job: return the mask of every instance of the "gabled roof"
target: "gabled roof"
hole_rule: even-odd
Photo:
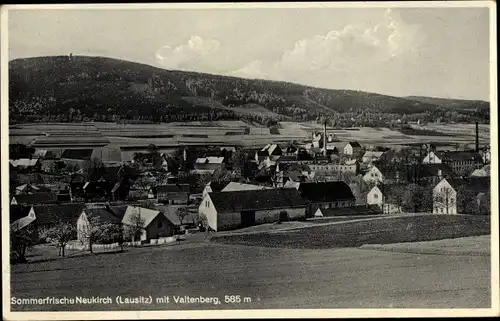
[[[356,200],[349,186],[345,182],[341,181],[334,181],[332,182],[325,182],[305,183],[301,183],[299,187],[299,191],[301,196],[309,201],[316,202],[327,202],[343,200]]]
[[[273,154],[275,151],[280,152],[277,154],[281,154],[281,148],[276,144],[267,144],[264,148],[260,149],[262,150],[260,151],[265,153],[261,155],[273,155]],[[262,154],[258,154],[260,155]]]
[[[22,159],[9,160],[10,164],[14,167],[31,167],[37,165],[37,164],[39,161],[39,159],[37,158],[29,159],[31,158],[20,158]]]
[[[36,220],[36,217],[32,217],[28,216],[30,211],[32,207],[17,207],[15,206],[10,208],[10,226],[11,232],[16,232],[24,228],[29,225]]]
[[[28,204],[32,205],[37,204],[46,204],[57,203],[57,198],[56,194],[49,192],[40,192],[38,193],[22,195],[17,195],[13,196],[16,200],[18,204]]]
[[[252,190],[271,189],[271,187],[264,186],[258,185],[248,184],[236,182],[230,182],[229,184],[224,187],[221,191],[222,192],[230,192],[237,191]]]
[[[300,172],[294,171],[290,171],[285,175],[287,176],[292,180],[296,182],[305,182],[307,177]]]
[[[218,180],[216,181],[212,181],[207,184],[211,188],[212,192],[219,192],[227,186],[231,181],[227,180]]]
[[[373,215],[382,214],[382,210],[377,206],[371,206],[359,205],[357,206],[341,208],[320,208],[316,211],[321,211],[323,217],[351,215]]]
[[[211,157],[213,156],[209,157],[197,158],[195,162],[197,164],[222,164],[224,160],[224,157]]]
[[[16,192],[40,192],[49,192],[51,191],[49,188],[35,184],[23,184],[21,185],[20,185],[15,188]]]
[[[180,226],[181,224],[180,220],[176,213],[177,209],[181,207],[185,207],[183,205],[179,206],[171,205],[155,205],[154,207],[155,209],[160,211],[172,224],[176,226]],[[197,209],[195,208],[188,208],[190,207],[186,208],[188,213],[185,218],[184,216],[183,223],[190,222],[195,222],[197,214]]]
[[[41,225],[52,224],[62,221],[76,224],[78,218],[86,206],[84,203],[70,203],[66,204],[53,204],[35,205],[34,208],[35,214],[37,218],[37,224]]]
[[[32,206],[16,205],[12,205],[10,206],[9,217],[9,221],[11,224],[16,221],[24,217],[28,216],[30,209],[31,211]]]
[[[93,149],[65,149],[62,154],[60,158],[79,160],[90,160],[93,152]]]
[[[348,143],[349,144],[354,148],[358,148],[359,147],[360,149],[361,145],[358,143],[360,142],[353,141]]]
[[[363,156],[364,157],[376,158],[380,158],[384,153],[383,151],[366,151]]]
[[[408,176],[413,174],[417,177],[437,177],[440,170],[442,175],[449,175],[453,173],[452,169],[448,165],[444,164],[410,164],[412,165],[407,165],[406,169]]]
[[[445,162],[445,160],[456,161],[467,161],[482,162],[483,160],[480,154],[474,151],[447,151],[441,152],[437,151],[439,152],[435,152],[435,155]]]
[[[480,192],[489,193],[490,191],[490,187],[491,181],[490,177],[469,177],[465,178],[445,179],[456,191],[461,188],[465,189],[469,191],[480,193]]]
[[[128,205],[110,205],[112,206],[108,206],[108,210],[115,216],[121,220],[124,216]]]
[[[281,209],[290,208],[301,208],[306,206],[305,201],[301,198],[296,189],[269,189],[249,190],[225,192],[211,193],[208,194],[218,212],[237,212],[251,210]]]
[[[472,176],[476,176],[483,177],[490,176],[490,165],[486,165],[479,169],[475,169],[471,175]]]
[[[288,162],[292,161],[293,162],[298,160],[297,156],[295,155],[282,155],[284,156],[280,156],[277,160],[277,162]]]
[[[34,157],[44,157],[47,153],[48,151],[45,149],[36,149],[34,153],[33,154]]]
[[[163,215],[159,210],[155,210],[141,207],[132,206],[128,206],[123,217],[121,221],[123,224],[130,225],[134,224],[133,220],[132,219],[134,215],[139,215],[144,222],[143,228],[149,226],[154,219],[159,215]]]
[[[164,185],[160,185],[155,187],[157,193],[176,193],[180,192],[184,193],[188,193],[190,192],[190,188],[189,184],[166,184]]]
[[[97,207],[99,208],[84,209],[84,211],[89,219],[93,217],[97,217],[101,224],[102,223],[119,223],[122,221],[117,217],[116,217],[112,211],[105,207]]]

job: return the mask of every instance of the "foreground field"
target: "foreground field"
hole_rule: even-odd
[[[111,297],[113,302],[116,296],[132,297],[152,296],[152,304],[118,305],[114,302],[109,304],[65,305],[11,305],[12,311],[43,311],[152,310],[295,308],[475,308],[490,307],[490,261],[488,257],[437,255],[422,255],[355,249],[300,250],[199,243],[166,247],[131,249],[123,253],[68,258],[59,260],[13,266],[11,276],[12,297],[29,298],[90,296]],[[193,296],[218,297],[222,304],[174,304],[173,296]],[[225,295],[241,295],[242,303],[224,303]],[[170,296],[170,303],[158,303],[156,297]]]
[[[471,236],[486,235],[490,233],[489,217],[482,216],[448,215],[439,215],[425,214],[416,216],[389,217],[381,219],[368,219],[350,222],[343,224],[332,224],[303,228],[281,232],[277,231],[268,233],[264,232],[260,233],[219,236],[212,237],[214,241],[222,243],[273,247],[296,248],[317,249],[343,247],[358,247],[365,244],[386,244],[393,243],[426,241]]]

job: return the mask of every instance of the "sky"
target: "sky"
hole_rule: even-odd
[[[373,8],[268,8],[224,9],[107,9],[65,9],[9,10],[9,59],[53,55],[82,55],[111,57],[144,63],[167,69],[195,71],[248,78],[256,78],[286,81],[323,88],[359,90],[397,96],[417,95],[450,98],[489,100],[489,14],[487,8]]]

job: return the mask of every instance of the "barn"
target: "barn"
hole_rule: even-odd
[[[296,220],[305,217],[305,210],[307,205],[295,188],[280,188],[278,189],[269,189],[247,190],[208,193],[203,199],[199,207],[199,215],[205,217],[209,227],[216,231],[235,229],[259,224],[275,222],[282,220]]]

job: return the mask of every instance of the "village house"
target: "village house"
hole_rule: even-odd
[[[70,164],[73,166],[78,166],[78,168],[83,168],[86,162],[90,160],[92,156],[93,152],[93,149],[65,149],[62,153],[60,159],[66,165]]]
[[[433,189],[433,213],[438,214],[486,214],[491,212],[490,203],[490,177],[471,177],[469,178],[442,179]]]
[[[192,172],[199,174],[206,174],[204,173],[212,174],[216,171],[218,170],[222,170],[225,168],[224,157],[216,157],[211,156],[207,157],[197,158],[193,166],[194,166],[194,171]]]
[[[403,184],[381,184],[373,187],[367,194],[367,199],[366,203],[370,206],[376,205],[382,210],[384,214],[398,214],[403,212],[402,207],[402,197],[407,185]]]
[[[36,215],[36,225],[38,229],[47,228],[51,227],[61,222],[70,224],[76,228],[77,220],[81,213],[86,207],[86,203],[67,203],[63,204],[42,204],[34,206],[34,211]],[[76,238],[76,234],[74,237]]]
[[[449,166],[455,173],[460,175],[467,172],[480,168],[484,166],[482,157],[475,151],[457,151],[439,152],[435,152],[431,151],[426,156],[423,161],[424,164],[445,164]]]
[[[362,149],[361,145],[357,142],[349,142],[344,146],[343,153],[343,154],[353,156],[359,155],[362,151]]]
[[[311,216],[316,212],[317,208],[331,208],[350,207],[355,205],[355,198],[349,186],[344,181],[334,181],[330,182],[311,182],[301,183],[298,188],[298,191],[301,196],[308,203],[307,216]]]
[[[89,242],[89,235],[93,228],[98,228],[101,226],[92,226],[94,222],[100,225],[103,224],[112,224],[121,225],[121,220],[108,208],[104,206],[97,206],[99,207],[85,208],[79,214],[77,221],[77,240],[83,244],[88,246]]]
[[[385,166],[380,166],[372,165],[368,170],[363,176],[363,180],[368,184],[377,184],[385,182],[388,177],[388,174],[391,172],[387,170]],[[400,175],[397,173],[395,173],[395,175]]]
[[[209,193],[202,201],[199,207],[199,215],[206,218],[208,226],[215,231],[228,230],[260,224],[288,220],[296,220],[305,217],[305,209],[307,205],[298,193],[296,189],[262,189],[258,190],[250,190],[213,193]]]
[[[155,204],[151,208],[159,211],[166,216],[168,220],[172,223],[176,231],[180,232],[190,227],[196,227],[196,223],[198,222],[198,206],[173,205],[169,205]],[[185,209],[185,216],[181,219],[176,212],[181,208]]]
[[[359,163],[355,160],[347,162],[342,164],[340,163],[314,164],[308,164],[310,171],[317,172],[322,172],[329,173],[333,175],[339,175],[348,173],[351,174],[356,175],[359,170]]]
[[[283,155],[283,152],[281,148],[278,144],[268,144],[260,150],[256,152],[255,157],[256,162],[260,163],[265,162],[274,162],[279,159],[279,157]]]
[[[362,162],[366,164],[372,163],[377,161],[390,162],[394,156],[394,152],[392,150],[389,150],[385,151],[367,151],[363,154],[362,158]]]
[[[36,218],[35,212],[33,206],[11,205],[9,212],[10,231],[15,232],[19,231],[25,228],[34,222]]]
[[[189,184],[167,184],[163,185],[159,185],[153,188],[153,193],[158,203],[175,204],[188,204],[189,202],[190,188]]]
[[[308,178],[299,171],[295,170],[284,170],[286,171],[281,171],[277,173],[276,187],[282,187],[289,182],[294,183],[298,183],[305,182]]]
[[[138,217],[143,223],[143,228],[139,235],[135,236],[135,241],[139,240],[142,242],[148,242],[153,239],[158,239],[164,237],[168,237],[173,236],[176,230],[175,224],[168,219],[168,217],[158,210],[132,206],[128,206],[121,221],[121,222],[126,230],[128,226],[136,225]]]

